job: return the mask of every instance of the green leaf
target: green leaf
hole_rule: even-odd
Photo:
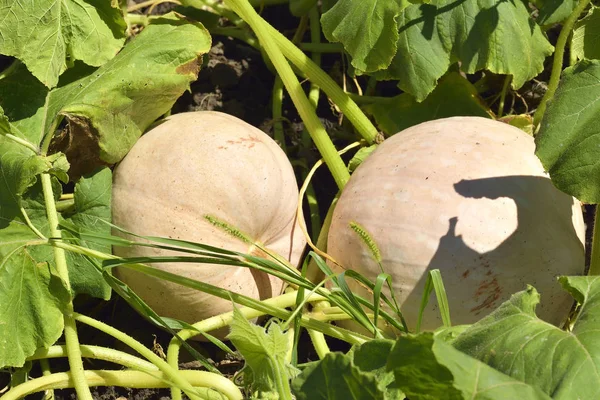
[[[111,198],[112,174],[110,168],[103,168],[89,176],[83,177],[76,183],[74,193],[75,213],[65,220],[81,228],[90,230],[96,233],[109,235],[111,231],[110,225],[106,223],[111,221]],[[111,292],[110,287],[105,281],[100,270],[91,263],[81,254],[67,252],[67,263],[69,267],[69,274],[72,290],[76,293],[86,293],[92,296],[109,300]],[[79,244],[88,248],[106,253],[111,255],[111,245],[95,243],[91,241],[81,240]],[[63,231],[64,237],[73,237],[67,233]]]
[[[600,59],[600,48],[597,43],[600,39],[600,8],[594,7],[589,12],[586,17],[577,22],[573,30],[570,50],[573,57],[579,60],[586,58],[589,59]]]
[[[154,121],[169,110],[179,97],[197,77],[202,55],[210,49],[210,37],[203,25],[187,22],[182,18],[171,14],[157,20],[123,48],[117,56],[96,70],[83,69],[87,76],[75,79],[82,72],[76,69],[59,87],[50,91],[40,84],[22,68],[0,82],[0,103],[13,125],[26,132],[31,143],[40,144],[59,114],[67,118],[67,130],[53,141],[53,149],[65,153],[71,165],[70,176],[74,179],[101,166],[118,162],[129,150],[144,130]]]
[[[566,19],[573,10],[577,4],[577,0],[535,0],[533,2],[540,11],[536,20],[540,25],[549,25],[559,23]]]
[[[410,4],[407,0],[365,0],[361,1],[345,0],[339,0],[322,15],[321,22],[325,37],[332,42],[342,42],[346,51],[352,56],[352,65],[361,73],[373,72],[388,67],[397,49],[397,43],[399,38],[397,20],[399,13]]]
[[[37,245],[33,247],[32,242],[38,239],[28,227],[21,220],[14,218],[9,220],[0,215],[0,305],[0,369],[8,366],[19,367],[23,365],[27,357],[34,353],[36,349],[53,345],[61,335],[63,328],[63,312],[70,297],[66,287],[48,263],[40,262],[35,253],[52,252],[50,247]],[[28,191],[24,207],[39,229],[43,229],[43,222],[34,217],[44,213],[44,207],[40,183]]]
[[[351,355],[353,364],[363,373],[368,373],[375,378],[379,389],[383,392],[385,400],[404,400],[405,396],[401,390],[395,387],[394,383],[395,379],[392,371],[387,370],[387,360],[395,341],[387,340],[371,340],[359,346],[354,347],[349,355]]]
[[[473,325],[457,338],[454,344],[457,348],[485,362],[491,366],[521,381],[537,386],[557,400],[566,399],[592,399],[600,397],[600,377],[598,373],[600,365],[600,342],[597,335],[600,318],[600,277],[581,276],[583,277],[561,277],[560,282],[581,304],[580,312],[570,332],[562,330],[537,318],[535,308],[539,301],[539,295],[535,289],[531,287],[514,295],[490,315]]]
[[[365,106],[366,111],[374,116],[379,128],[387,134],[392,135],[407,128],[427,121],[454,116],[478,116],[492,118],[489,110],[481,99],[473,85],[458,73],[450,73],[443,77],[434,91],[422,102],[417,102],[414,97],[406,93]]]
[[[12,134],[12,129],[9,122],[8,117],[4,114],[4,110],[0,107],[0,135]]]
[[[527,81],[539,74],[543,69],[544,58],[552,53],[553,47],[548,41],[539,27],[530,19],[528,10],[523,1],[469,0],[460,1],[448,0],[438,0],[435,5],[411,5],[401,12],[398,20],[399,26],[398,50],[388,68],[373,75],[381,80],[399,79],[398,86],[421,102],[434,89],[439,78],[445,74],[452,63],[460,62],[461,70],[469,74],[485,69],[498,74],[512,75],[512,87],[518,89]]]
[[[263,327],[252,324],[246,320],[238,309],[234,307],[234,314],[230,333],[228,337],[245,359],[247,365],[250,369],[253,378],[252,389],[256,397],[291,399],[290,395],[288,366],[286,360],[286,356],[289,346],[289,332],[284,333],[279,325],[271,322],[267,333]]]
[[[530,400],[547,400],[551,399],[537,388],[516,380],[455,349],[444,341],[434,339],[430,332],[416,336],[412,335],[398,339],[388,358],[388,369],[394,372],[397,386],[401,388],[411,400],[434,399],[460,400],[464,399],[491,400],[517,399]]]
[[[329,353],[319,362],[309,366],[293,381],[292,386],[295,395],[298,400],[329,400],[366,399],[381,400],[385,399],[384,394],[378,386],[376,378],[371,374],[361,372],[359,368],[353,365],[351,357],[341,353]]]
[[[536,152],[556,187],[586,203],[600,203],[600,160],[598,156],[600,145],[600,128],[597,119],[600,108],[600,61],[583,60],[574,66],[564,70],[560,83],[552,101],[549,102],[536,139]]]
[[[353,347],[347,354],[337,353],[330,353],[322,360],[308,365],[301,374],[292,383],[292,388],[297,399],[358,399],[367,398],[371,399],[404,400],[405,396],[399,389],[394,386],[394,374],[386,369],[387,359],[394,342],[390,340],[369,340],[362,345]]]
[[[81,60],[90,65],[99,66],[114,57],[124,43],[126,26],[118,1],[96,0],[64,0],[35,2],[31,1],[3,0],[0,9],[0,53],[18,58],[24,62],[35,77],[49,87],[56,86],[59,76],[76,60]]]

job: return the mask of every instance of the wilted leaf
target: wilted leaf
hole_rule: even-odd
[[[129,150],[144,130],[155,120],[168,111],[198,74],[202,55],[210,49],[210,37],[203,25],[190,23],[179,17],[168,15],[157,20],[133,40],[114,58],[96,70],[83,67],[71,69],[64,85],[50,91],[38,82],[22,67],[0,82],[0,104],[13,125],[29,135],[32,143],[39,145],[59,114],[65,116],[68,122],[68,131],[54,141],[53,150],[65,152],[71,165],[70,175],[72,179],[94,170],[99,166],[118,162]]]

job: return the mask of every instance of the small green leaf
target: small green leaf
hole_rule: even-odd
[[[560,282],[581,304],[580,312],[570,332],[558,328],[539,319],[535,313],[535,308],[539,302],[540,297],[536,290],[531,287],[514,295],[491,314],[467,329],[453,343],[455,347],[483,361],[492,367],[516,379],[540,388],[554,399],[558,400],[583,399],[594,399],[600,396],[600,377],[598,373],[600,366],[600,344],[597,333],[600,320],[600,277],[580,276],[582,277],[561,277]]]
[[[286,356],[289,346],[289,333],[282,332],[281,327],[275,323],[271,323],[267,333],[263,327],[252,324],[246,320],[238,309],[234,307],[234,315],[230,333],[228,337],[242,355],[251,371],[253,379],[252,390],[257,393],[256,397],[280,395],[282,399],[290,398],[289,377],[286,360]]]
[[[398,339],[388,358],[388,369],[394,372],[397,386],[401,388],[411,400],[436,400],[440,399],[455,400],[469,399],[478,400],[503,400],[508,399],[547,400],[551,399],[537,388],[514,379],[457,350],[442,340],[436,340],[431,333],[426,333],[416,336],[412,335]]]
[[[414,97],[406,93],[365,106],[366,111],[374,116],[379,128],[388,134],[392,135],[414,125],[431,120],[455,116],[478,116],[492,118],[489,110],[471,83],[459,74],[452,72],[443,77],[434,91],[422,102],[417,102]]]
[[[571,52],[572,56],[579,60],[586,58],[589,59],[600,59],[600,48],[597,43],[600,39],[600,8],[594,7],[589,12],[586,17],[577,22],[573,30],[571,45]]]
[[[574,66],[564,70],[560,83],[552,101],[549,102],[536,139],[536,152],[556,187],[586,203],[600,203],[600,133],[600,126],[597,121],[600,110],[600,61],[583,60]]]
[[[56,86],[59,76],[76,60],[81,60],[90,65],[99,66],[114,57],[124,43],[126,26],[118,1],[96,0],[66,0],[35,2],[30,1],[3,0],[0,11],[0,53],[18,58],[25,63],[34,76],[50,88]]]
[[[372,72],[387,68],[397,50],[398,34],[398,29],[397,21],[399,13],[410,4],[407,0],[364,0],[360,1],[346,0],[337,0],[322,16],[321,21],[325,37],[332,42],[342,42],[346,51],[352,56],[352,64],[358,72],[365,73]]]

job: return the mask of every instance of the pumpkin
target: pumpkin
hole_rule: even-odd
[[[296,265],[305,246],[305,239],[296,222],[296,207],[298,199],[298,188],[292,167],[285,154],[270,137],[258,129],[233,116],[218,112],[200,111],[172,115],[143,135],[115,169],[113,187],[113,220],[116,225],[137,234],[183,239],[260,256],[261,252],[211,223],[206,217],[227,223]],[[116,275],[127,284],[160,315],[192,323],[232,310],[232,302],[122,267],[117,269]],[[283,283],[280,279],[252,269],[228,265],[183,263],[153,263],[156,268],[211,284],[257,299],[269,298],[282,293]],[[144,247],[116,248],[115,254],[125,257],[173,255],[173,252]]]
[[[342,193],[334,212],[328,238],[328,253],[345,269],[353,269],[373,280],[381,271],[366,243],[350,226],[353,221],[364,229],[380,250],[383,269],[392,276],[392,286],[410,330],[415,328],[424,286],[430,270],[439,268],[447,293],[453,325],[473,323],[493,310],[514,293],[533,285],[542,295],[537,311],[540,318],[555,324],[564,320],[572,304],[572,297],[561,288],[556,278],[562,275],[580,275],[584,270],[584,225],[580,202],[554,187],[536,156],[533,138],[518,129],[503,123],[478,117],[453,117],[423,123],[400,132],[385,140],[355,171]],[[431,300],[424,314],[422,329],[433,330],[442,324],[436,300]],[[350,288],[364,296],[369,295],[362,286],[355,284]],[[343,269],[332,264],[335,273]]]

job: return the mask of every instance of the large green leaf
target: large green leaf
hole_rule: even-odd
[[[4,219],[6,207],[4,203],[3,212],[0,216],[0,305],[0,368],[8,366],[23,366],[26,357],[30,356],[36,349],[52,345],[62,335],[63,323],[62,313],[69,299],[69,294],[63,282],[58,278],[49,264],[41,261],[39,257],[40,252],[47,253],[52,251],[49,247],[34,246],[37,237],[25,224],[21,218]],[[44,205],[39,182],[27,192],[26,200],[22,202],[23,207],[31,218],[33,224],[39,229],[44,230],[48,223],[44,218]]]
[[[440,399],[451,400],[467,399],[478,400],[501,400],[510,399],[533,400],[549,400],[550,398],[537,388],[514,379],[457,350],[442,340],[436,340],[430,332],[416,336],[409,336],[398,339],[388,358],[388,369],[393,371],[396,379],[396,386],[400,387],[411,400],[436,400]]]
[[[373,115],[379,127],[387,134],[391,135],[409,127],[424,122],[436,119],[457,116],[478,116],[492,118],[489,110],[481,99],[473,85],[458,73],[450,73],[441,79],[439,84],[433,92],[423,101],[419,103],[411,95],[406,93],[371,104],[365,107],[367,112]]]
[[[56,86],[59,76],[76,60],[81,60],[90,65],[99,66],[114,57],[125,41],[126,26],[118,1],[96,0],[19,1],[15,0],[1,0],[0,5],[0,53],[13,56],[23,61],[36,78],[49,87]]]
[[[540,296],[534,288],[530,287],[525,291],[517,293],[490,315],[472,326],[459,336],[454,343],[455,347],[485,362],[491,366],[521,381],[537,386],[554,399],[594,399],[600,397],[600,341],[598,334],[600,323],[600,277],[561,277],[560,282],[581,304],[580,312],[570,333],[538,319],[534,311]]]
[[[554,184],[560,189],[586,203],[600,203],[600,126],[597,121],[600,110],[600,61],[583,60],[574,66],[564,70],[561,81],[552,101],[549,102],[536,139],[536,153],[549,173]]]
[[[397,50],[397,43],[399,38],[397,20],[400,12],[410,4],[408,0],[364,0],[360,1],[346,0],[339,0],[322,15],[321,21],[325,37],[332,42],[342,42],[346,51],[352,56],[352,65],[359,71],[368,73],[387,68]]]
[[[600,38],[600,8],[593,7],[586,16],[576,23],[573,31],[570,51],[572,56],[579,60],[586,58],[589,59],[600,59],[600,46],[598,46]]]
[[[512,75],[512,87],[517,89],[542,71],[545,57],[552,53],[553,48],[537,25],[530,19],[528,10],[522,1],[472,0],[439,0],[433,5],[412,5],[403,10],[398,18],[399,28],[398,49],[389,67],[374,74],[379,79],[399,79],[398,86],[421,102],[434,89],[439,78],[445,74],[451,64],[459,62],[464,73],[472,73],[484,69],[499,74]]]
[[[117,162],[126,154],[144,130],[155,120],[170,109],[174,103],[196,78],[200,68],[201,56],[210,49],[210,36],[202,25],[188,22],[172,14],[156,20],[131,42],[114,58],[96,70],[80,65],[67,72],[58,89],[49,90],[39,83],[21,67],[13,74],[0,81],[0,103],[12,123],[21,131],[26,132],[32,143],[39,144],[59,114],[65,116],[68,123],[68,130],[55,141],[53,148],[65,152],[71,164],[70,174],[72,178],[94,170],[99,166]]]

